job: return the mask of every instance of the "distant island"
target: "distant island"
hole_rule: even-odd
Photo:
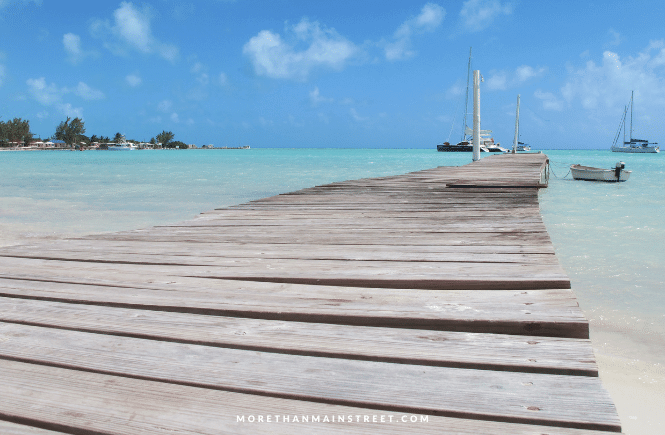
[[[29,121],[16,118],[5,122],[0,120],[0,150],[98,150],[132,150],[155,149],[199,149],[197,145],[174,140],[174,133],[164,130],[147,142],[128,139],[118,131],[112,140],[108,137],[93,135],[89,137],[85,135],[86,130],[84,121],[80,118],[68,118],[57,126],[54,134],[45,140],[35,137],[30,130]],[[201,146],[200,149],[251,149],[249,145],[234,147],[218,147],[211,144]]]

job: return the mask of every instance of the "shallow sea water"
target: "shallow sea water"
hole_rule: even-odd
[[[560,262],[571,279],[572,288],[591,326],[591,337],[603,384],[615,401],[625,434],[650,434],[665,433],[665,339],[665,184],[665,154],[624,154],[605,151],[544,151],[549,156],[552,172],[548,189],[540,190],[540,209]],[[604,183],[572,180],[568,173],[571,163],[598,167],[611,168],[619,161],[624,161],[627,169],[634,171],[626,183]]]
[[[104,151],[71,152],[67,151],[0,152],[0,246],[84,234],[133,229],[190,219],[200,212],[335,181],[400,174],[440,166],[456,166],[471,162],[468,153],[438,153],[433,150],[283,149],[252,149],[248,150],[181,150],[114,152]],[[549,187],[540,191],[540,208],[560,262],[568,274],[581,306],[592,324],[592,337],[604,383],[617,403],[625,433],[665,433],[665,421],[656,419],[650,409],[665,408],[665,227],[665,153],[653,155],[622,154],[605,151],[554,150],[545,152],[551,159],[551,175]],[[610,168],[620,159],[633,171],[628,182],[621,184],[574,181],[567,172],[571,163]],[[647,403],[637,408],[633,405],[642,401]]]

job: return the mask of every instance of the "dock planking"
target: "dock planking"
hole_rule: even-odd
[[[0,249],[0,371],[9,381],[0,390],[0,428],[17,433],[320,433],[588,433],[620,432],[620,424],[612,400],[601,385],[588,336],[588,325],[570,288],[570,281],[560,266],[538,209],[538,189],[545,187],[546,155],[527,154],[493,156],[462,167],[441,167],[405,175],[338,182],[207,212],[189,221],[136,230]],[[364,415],[369,421],[243,422],[236,421],[239,415],[278,415]],[[404,415],[417,418],[418,423],[396,422]],[[395,419],[393,424],[371,422],[376,417]]]

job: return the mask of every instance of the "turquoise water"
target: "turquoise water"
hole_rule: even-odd
[[[665,188],[665,154],[623,154],[604,151],[547,151],[553,172],[548,188],[540,191],[540,209],[560,262],[568,274],[581,306],[592,323],[592,330],[602,330],[621,335],[640,351],[632,358],[665,365]],[[572,180],[568,172],[569,165],[578,163],[591,166],[613,168],[617,161],[624,161],[632,173],[626,183],[603,183]]]
[[[399,174],[442,165],[459,165],[465,163],[469,157],[449,154],[444,156],[427,150],[281,149],[244,150],[152,150],[121,152],[95,151],[78,152],[62,151],[0,152],[0,245],[12,243],[20,239],[131,229],[188,219],[201,212],[330,182],[359,178]]]
[[[68,151],[0,152],[0,246],[39,239],[99,232],[132,229],[189,219],[203,211],[335,181],[398,174],[439,166],[453,166],[469,163],[470,155],[463,153],[438,153],[432,150],[282,149],[253,149],[249,150],[191,150],[114,152],[102,151],[72,152]],[[561,263],[571,279],[582,308],[595,326],[631,335],[649,343],[640,352],[644,359],[665,362],[665,227],[662,221],[665,204],[665,153],[656,155],[620,154],[607,151],[557,151],[544,151],[551,159],[552,175],[549,188],[540,191],[541,211]],[[633,173],[627,183],[615,184],[574,181],[567,175],[569,165],[575,163],[609,168],[622,159]]]

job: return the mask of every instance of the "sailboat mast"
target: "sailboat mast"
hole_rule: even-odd
[[[480,80],[480,71],[476,69],[473,73],[473,144],[473,154],[472,158],[474,162],[480,159],[480,132],[481,134],[480,125],[480,92],[479,88]]]
[[[469,91],[469,87],[471,67],[471,63],[472,47],[470,47],[468,63],[467,74],[466,96],[464,113],[463,126],[462,136],[461,141],[465,141],[466,139],[467,119],[468,109]]]
[[[631,109],[631,113],[630,132],[630,140],[632,143],[633,137],[632,139],[633,120],[633,101],[634,91],[631,91],[631,105],[630,103]]]
[[[628,109],[628,107],[626,106],[624,111],[623,120],[623,142],[625,146],[626,140],[626,128],[625,123],[626,113]]]

